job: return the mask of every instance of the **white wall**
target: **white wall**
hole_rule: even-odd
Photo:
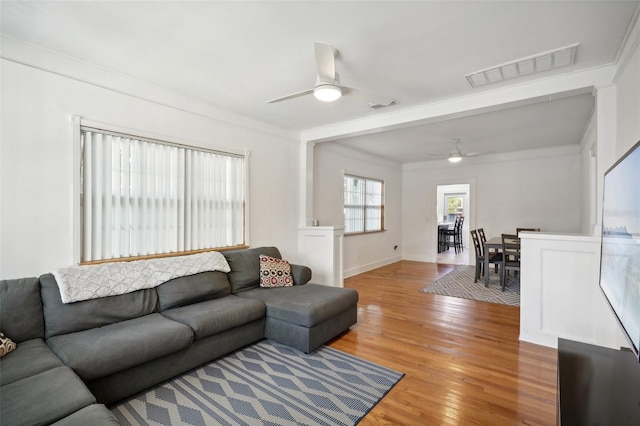
[[[632,146],[640,140],[640,28],[640,23],[636,24],[635,37],[631,40],[630,44],[635,44],[635,48],[624,63],[617,76],[616,91],[616,159],[620,157]]]
[[[314,154],[314,197],[313,210],[314,218],[318,219],[321,225],[344,226],[343,197],[343,177],[345,173],[371,178],[383,180],[385,193],[385,232],[348,236],[344,236],[344,276],[346,277],[400,260],[402,244],[402,231],[403,225],[401,221],[402,191],[402,170],[399,164],[363,154],[331,143],[320,143],[315,145]]]
[[[436,161],[405,165],[403,177],[403,259],[433,262],[436,258],[436,242],[437,223],[435,202],[436,198],[436,188],[438,184],[471,183],[471,197],[470,204],[471,214],[470,229],[482,227],[489,238],[505,233],[514,233],[517,227],[538,227],[547,232],[580,232],[580,157],[577,149],[568,147],[550,149],[479,158],[468,158],[457,164],[451,164],[445,161]]]
[[[154,102],[2,59],[2,114],[0,174],[0,277],[4,279],[38,275],[73,263],[74,206],[73,181],[73,149],[70,116],[77,115],[93,120],[150,132],[211,147],[250,151],[250,214],[249,218],[251,246],[274,245],[280,248],[284,256],[294,259],[297,254],[297,178],[299,152],[298,143],[287,138],[224,122],[206,115]]]
[[[581,233],[587,235],[591,235],[595,233],[597,225],[597,214],[596,210],[598,205],[596,188],[597,172],[597,143],[595,127],[596,125],[596,116],[592,115],[582,140],[580,153],[581,171]]]

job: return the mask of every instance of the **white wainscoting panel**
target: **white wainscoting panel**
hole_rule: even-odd
[[[599,268],[600,238],[591,236],[538,233],[521,233],[522,247],[520,332],[520,340],[556,348],[559,337],[612,348],[618,348],[626,345],[626,341],[618,324],[599,287]]]
[[[344,228],[331,226],[318,226],[316,227],[303,227],[299,228],[299,250],[298,263],[308,266],[312,269],[312,276],[311,283],[319,284],[336,287],[343,287],[343,242]]]

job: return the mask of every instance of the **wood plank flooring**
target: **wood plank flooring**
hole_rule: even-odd
[[[329,346],[405,373],[404,377],[358,425],[372,425],[554,425],[556,421],[556,350],[519,341],[519,308],[509,306],[422,293],[418,290],[452,270],[453,266],[409,261],[401,261],[345,280],[345,286],[359,291],[358,322],[350,331],[329,342]]]

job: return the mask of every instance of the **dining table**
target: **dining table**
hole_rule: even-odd
[[[494,237],[484,242],[484,279],[485,287],[488,287],[489,283],[489,269],[490,265],[489,258],[490,250],[497,250],[502,251],[502,237]]]

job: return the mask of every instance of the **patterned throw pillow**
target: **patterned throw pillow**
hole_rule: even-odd
[[[264,255],[260,255],[260,287],[284,287],[293,285],[293,279],[291,275],[291,267],[288,261]]]
[[[1,331],[0,334],[0,358],[6,355],[10,352],[16,349],[16,344],[10,339],[4,336],[4,335]]]

